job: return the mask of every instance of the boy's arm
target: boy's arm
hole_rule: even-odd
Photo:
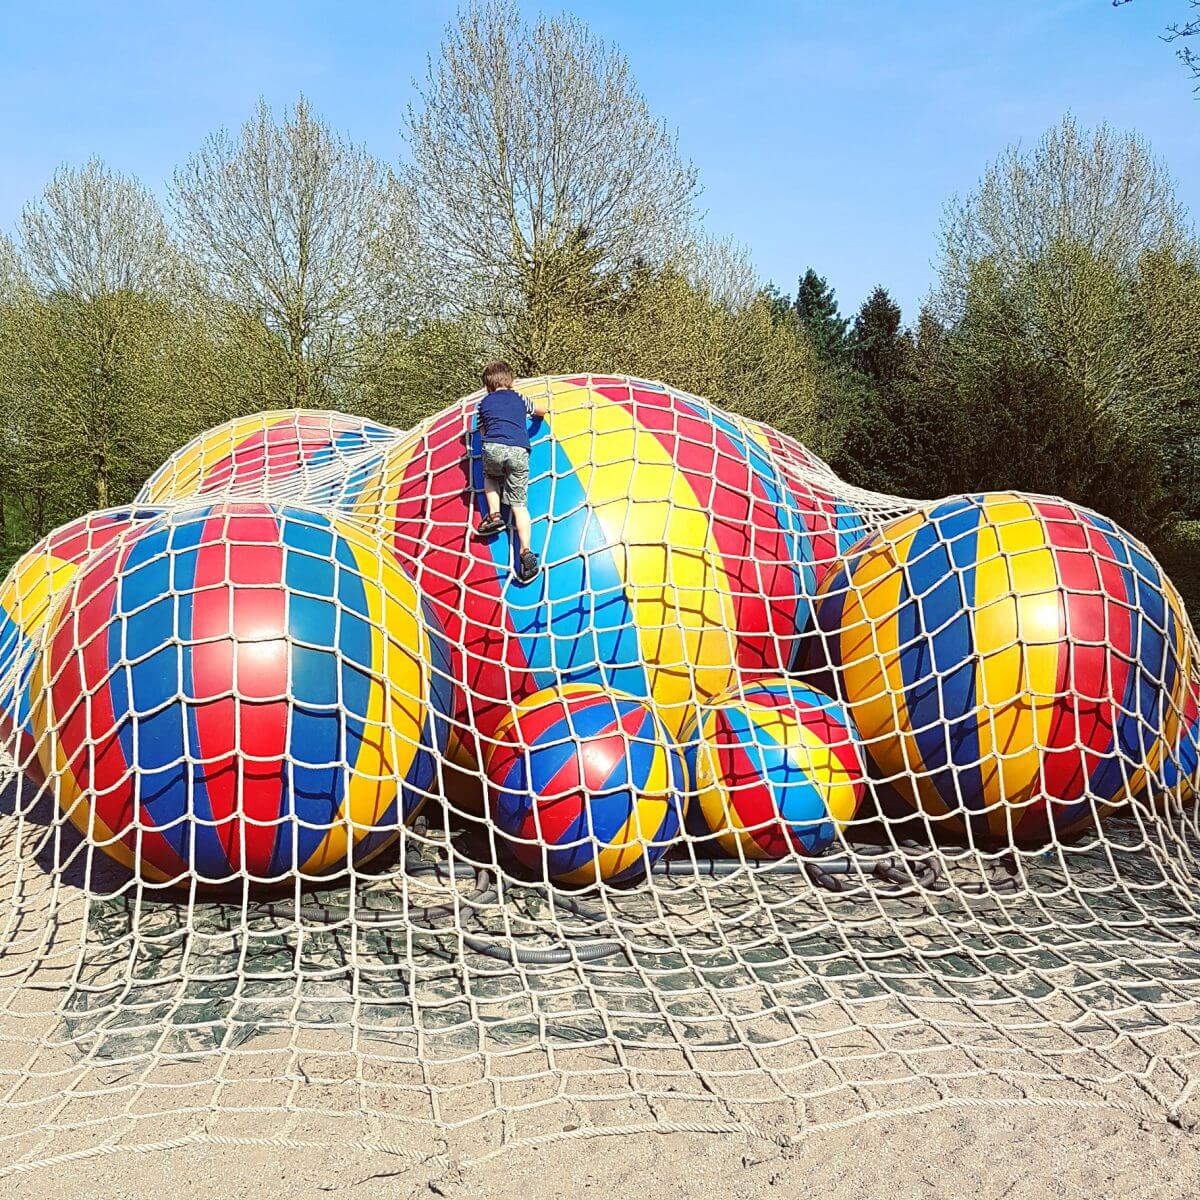
[[[545,397],[541,397],[535,400],[525,397],[525,403],[527,415],[531,417],[545,417],[548,411],[548,402]]]

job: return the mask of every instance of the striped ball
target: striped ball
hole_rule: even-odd
[[[170,458],[142,487],[138,503],[164,503],[169,501],[238,498],[304,503],[315,506],[340,504],[357,495],[356,489],[377,469],[381,450],[397,438],[396,431],[360,417],[327,411],[287,410],[235,418],[200,435]]]
[[[50,533],[17,560],[0,586],[0,749],[5,749],[22,769],[36,781],[42,779],[31,717],[30,681],[34,660],[49,618],[82,565],[131,526],[159,515],[155,509],[133,509],[93,513],[77,519]]]
[[[485,509],[479,437],[473,426],[478,397],[469,397],[435,417],[388,451],[377,477],[362,486],[354,512],[385,527],[391,544],[446,628],[463,702],[459,762],[477,761],[472,730],[490,738],[514,702],[562,682],[591,684],[652,701],[667,728],[676,735],[697,699],[719,695],[746,669],[778,673],[790,667],[820,582],[864,528],[864,520],[821,488],[806,483],[798,448],[764,429],[660,384],[614,377],[575,377],[518,383],[526,395],[549,397],[549,416],[532,424],[529,508],[533,522],[532,545],[544,564],[542,574],[527,587],[513,580],[510,539],[476,540],[472,530]]]
[[[1162,791],[1167,800],[1174,798],[1177,803],[1187,805],[1195,802],[1200,781],[1200,681],[1192,679],[1187,686],[1178,735],[1174,749],[1163,765]]]
[[[34,671],[33,711],[44,767],[57,777],[59,802],[76,826],[107,852],[147,880],[216,884],[242,878],[263,881],[337,873],[351,860],[360,865],[387,845],[420,807],[435,782],[436,756],[445,746],[452,701],[444,643],[410,581],[375,540],[349,524],[305,510],[258,503],[226,503],[178,513],[133,527],[92,558],[71,584]]]
[[[857,734],[845,709],[826,694],[783,677],[747,682],[701,707],[682,733],[693,810],[702,818],[704,827],[729,855],[754,859],[779,859],[793,853],[807,856],[821,853],[854,817],[863,796],[866,775]]]
[[[1189,656],[1181,600],[1148,554],[1109,520],[1065,502],[1000,493],[950,499],[890,524],[868,540],[825,583],[817,611],[816,657],[833,665],[854,720],[879,770],[941,827],[991,842],[1040,842],[1088,828],[1112,806],[1153,786],[1179,730]]]
[[[624,883],[640,878],[679,836],[682,811],[683,763],[670,737],[648,705],[636,699],[593,686],[577,684],[538,692],[524,700],[500,723],[486,752],[485,765],[490,788],[490,811],[504,848],[524,867],[559,884]]]

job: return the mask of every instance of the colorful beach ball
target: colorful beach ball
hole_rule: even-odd
[[[783,677],[747,682],[702,706],[682,735],[688,769],[692,808],[728,855],[757,859],[778,859],[792,854],[819,855],[854,817],[864,793],[866,774],[857,734],[845,709],[826,694]]]
[[[287,503],[302,502],[315,506],[343,504],[378,466],[378,452],[397,438],[397,431],[361,417],[327,411],[289,410],[239,417],[201,434],[171,457],[146,483],[137,497],[140,504],[183,500],[254,499]]]
[[[19,767],[36,780],[41,778],[30,712],[30,675],[47,621],[82,565],[131,526],[159,515],[157,509],[131,509],[88,514],[55,530],[18,559],[0,586],[0,748],[7,751]]]
[[[45,769],[55,779],[60,805],[80,830],[112,856],[152,882],[277,881],[296,874],[319,877],[365,861],[395,838],[435,785],[436,756],[443,750],[452,698],[444,643],[410,581],[378,542],[354,527],[303,509],[231,502],[168,515],[129,530],[88,562],[63,598],[33,675],[33,718]]]
[[[954,498],[895,521],[856,548],[854,556],[826,581],[818,604],[816,658],[832,664],[857,727],[879,770],[943,829],[993,842],[1037,842],[1091,828],[1109,808],[1148,790],[1178,738],[1189,660],[1181,599],[1148,554],[1111,521],[1065,502],[1002,493]]]
[[[540,691],[519,704],[499,726],[484,758],[491,792],[490,810],[503,848],[528,869],[559,884],[623,883],[640,878],[679,836],[682,813],[683,763],[674,743],[650,707],[642,701],[586,684]]]

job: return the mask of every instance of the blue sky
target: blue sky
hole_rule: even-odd
[[[1191,99],[1188,76],[1158,36],[1168,22],[1186,17],[1186,0],[1137,0],[1115,11],[1106,0],[807,0],[730,4],[722,0],[569,0],[545,9],[572,11],[623,48],[654,111],[678,131],[682,149],[700,168],[708,227],[747,243],[762,274],[789,290],[808,263],[828,276],[846,309],[855,306],[876,282],[889,286],[910,318],[932,282],[939,221],[947,197],[972,188],[988,161],[1013,141],[1030,142],[1069,109],[1084,123],[1104,121],[1142,133],[1174,172],[1182,199],[1200,214],[1200,100]],[[67,3],[0,0],[9,49],[0,82],[0,228],[8,229],[57,166],[96,154],[160,192],[175,166],[215,127],[239,125],[260,95],[279,105],[304,92],[333,124],[389,161],[401,156],[400,115],[455,6],[444,2],[323,2]]]

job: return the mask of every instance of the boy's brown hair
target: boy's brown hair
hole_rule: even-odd
[[[482,373],[482,381],[488,392],[512,387],[514,380],[513,370],[508,363],[502,360],[496,360],[487,364]]]

